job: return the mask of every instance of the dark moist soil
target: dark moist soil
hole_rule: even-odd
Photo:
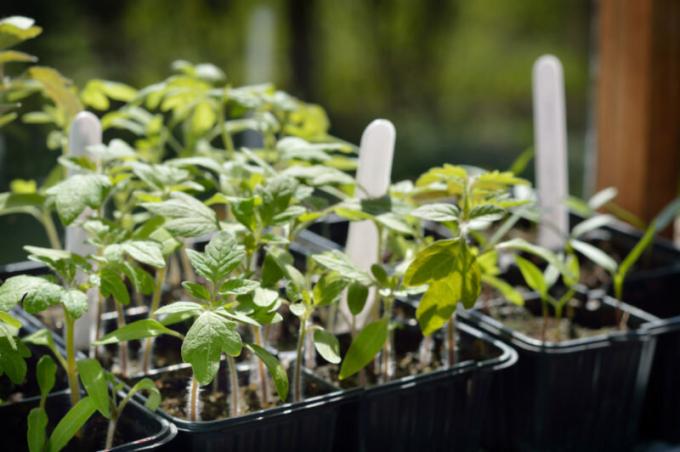
[[[402,323],[394,332],[395,360],[395,374],[393,380],[409,376],[424,375],[444,368],[446,348],[443,330],[425,339],[417,324],[408,324]],[[358,373],[344,380],[338,380],[340,366],[321,362],[313,372],[323,379],[345,389],[367,386],[373,386],[381,382],[376,371],[376,361],[364,367],[363,377]],[[490,359],[499,355],[501,351],[481,340],[468,335],[456,333],[456,363],[467,361],[482,361]],[[343,357],[351,342],[350,334],[340,335],[341,353]],[[431,354],[423,353],[429,342]]]
[[[161,373],[153,377],[154,381],[162,396],[161,409],[169,415],[179,418],[189,420],[189,399],[190,381],[192,374],[191,368],[183,368],[176,370]],[[229,418],[231,396],[228,391],[227,374],[225,362],[223,360],[215,383],[200,388],[200,420],[209,421]],[[269,405],[263,406],[260,397],[260,385],[249,384],[250,370],[239,370],[239,391],[241,415],[258,411],[262,409],[281,405],[282,403],[273,390],[273,384],[270,378],[268,382],[269,394]],[[328,393],[332,390],[312,378],[303,378],[303,393],[306,398]]]
[[[18,385],[13,384],[7,376],[0,377],[0,404],[17,402],[22,400],[40,395],[40,392],[36,377],[36,370],[39,359],[44,355],[48,354],[54,360],[57,367],[57,372],[55,386],[53,391],[67,389],[68,385],[65,372],[57,360],[47,348],[33,345],[27,345],[32,355],[26,359],[27,369],[26,375],[23,383]]]

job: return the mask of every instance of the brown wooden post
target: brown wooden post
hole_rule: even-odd
[[[598,189],[614,185],[619,191],[618,203],[644,220],[650,220],[671,200],[678,194],[680,171],[680,0],[599,0],[599,69],[597,93],[597,140],[598,148],[597,181]]]

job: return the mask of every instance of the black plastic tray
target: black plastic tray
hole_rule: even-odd
[[[110,451],[135,451],[159,448],[173,439],[177,432],[174,425],[156,416],[136,401],[132,399],[126,407],[118,423],[118,429],[124,429],[130,441],[113,447]],[[0,427],[4,449],[11,451],[26,450],[27,419],[29,411],[39,404],[39,396],[7,406],[0,406],[0,417],[3,421]],[[53,392],[47,397],[46,406],[49,418],[49,430],[53,429],[57,423],[66,413],[70,407],[70,396],[69,390]],[[103,449],[103,443],[106,433],[106,422],[97,412],[89,422],[93,422],[94,417],[100,417],[101,422],[104,427],[101,436],[102,443],[99,447]],[[64,450],[78,450],[68,446]]]
[[[637,329],[554,343],[545,343],[509,329],[501,323],[477,310],[458,313],[462,319],[514,347],[519,353],[519,363],[493,381],[490,404],[493,408],[484,428],[483,446],[490,450],[553,451],[604,451],[625,450],[632,447],[637,439],[638,424],[657,338],[641,326],[659,319],[607,297],[601,300],[601,312],[613,315],[615,305],[631,313],[629,325]],[[536,298],[528,298],[527,304],[536,303]]]

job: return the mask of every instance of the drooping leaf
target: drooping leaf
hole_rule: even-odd
[[[419,303],[416,312],[416,316],[423,334],[427,336],[436,331],[446,324],[453,314],[460,298],[460,291],[461,275],[456,272],[455,276],[435,281],[431,283]]]
[[[363,310],[366,303],[368,296],[369,292],[369,288],[359,283],[353,283],[349,285],[347,293],[347,301],[348,307],[352,315],[356,316]]]
[[[603,268],[612,274],[616,272],[617,266],[616,261],[601,250],[590,244],[579,240],[574,239],[569,242],[574,249],[599,266]]]
[[[321,328],[314,329],[314,346],[318,353],[327,361],[333,364],[337,364],[341,362],[340,351],[340,346],[337,337],[331,333]]]
[[[122,277],[112,266],[106,266],[101,268],[99,273],[100,279],[100,291],[103,296],[106,297],[112,296],[117,302],[127,306],[130,302],[130,298],[127,286],[126,286]]]
[[[409,266],[404,277],[404,284],[408,286],[418,286],[426,283],[430,281],[437,280],[445,277],[452,272],[455,264],[456,251],[459,247],[460,239],[450,239],[448,240],[440,240],[425,248],[418,253],[413,261]]]
[[[613,216],[605,214],[600,215],[596,215],[578,224],[572,229],[571,234],[572,238],[577,238],[591,231],[602,227],[609,224],[615,220]]]
[[[96,359],[82,359],[77,362],[78,374],[89,396],[97,409],[104,417],[109,418],[111,414],[108,384],[104,369]]]
[[[0,310],[9,311],[22,300],[24,309],[28,312],[34,314],[42,311],[49,307],[57,304],[62,301],[63,289],[61,286],[50,282],[43,278],[25,275],[20,275],[7,279],[0,288]]]
[[[209,384],[215,376],[219,367],[221,353],[226,353],[232,356],[237,356],[241,353],[242,345],[241,339],[236,329],[236,324],[210,311],[206,311],[199,316],[189,330],[183,342],[181,352],[183,361],[191,364],[195,377],[201,385]]]
[[[255,344],[246,344],[247,348],[257,355],[259,359],[263,361],[273,379],[278,394],[281,401],[285,401],[287,399],[289,388],[289,383],[287,374],[283,366],[278,359],[272,355],[265,349]]]
[[[387,340],[389,323],[388,318],[383,318],[365,326],[353,341],[342,363],[339,379],[344,379],[355,374],[372,361]]]

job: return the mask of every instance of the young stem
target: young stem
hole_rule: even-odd
[[[116,414],[112,412],[112,416],[109,421],[107,431],[105,446],[105,449],[108,450],[113,447],[114,436],[117,424],[118,418]]]
[[[186,244],[181,247],[180,253],[180,257],[182,269],[184,273],[183,278],[184,280],[195,281],[195,277],[186,249]]]
[[[299,402],[302,398],[302,388],[301,367],[302,363],[306,331],[306,324],[307,320],[305,318],[301,318],[296,352],[293,383],[294,383],[294,402]]]
[[[556,337],[556,341],[561,341],[561,325],[562,311],[563,305],[559,305],[555,306],[555,315],[557,322]]]
[[[199,386],[198,382],[195,377],[192,376],[190,387],[190,410],[189,417],[190,421],[195,422],[198,420],[198,416],[199,392]]]
[[[384,382],[392,379],[394,373],[393,370],[393,356],[392,356],[394,349],[394,331],[390,329],[388,335],[386,343],[384,344],[382,356],[381,373]],[[390,295],[384,299],[384,308],[383,317],[389,321],[392,311],[393,300]]]
[[[227,355],[227,365],[229,374],[231,399],[230,406],[230,416],[235,417],[240,414],[239,399],[239,385],[237,368],[236,363],[234,357]]]
[[[261,360],[256,357],[255,358],[258,364],[258,371],[260,383],[261,399],[263,408],[269,406],[268,395],[268,382],[264,364]],[[261,327],[257,326],[252,327],[255,343],[255,344],[261,347],[264,345],[262,340]]]
[[[222,137],[223,144],[228,152],[230,158],[233,159],[235,154],[235,149],[232,137],[226,125],[226,119],[225,108],[224,104],[220,110],[220,129]]]
[[[156,270],[154,292],[153,292],[149,315],[149,318],[152,318],[159,307],[161,299],[163,285],[165,280],[166,268],[161,268]],[[143,373],[148,373],[150,365],[152,348],[153,342],[153,338],[150,337],[146,339],[143,358]]]
[[[456,364],[456,339],[455,337],[456,333],[455,314],[448,320],[447,335],[447,342],[446,340],[447,348],[447,366],[452,367]]]
[[[78,381],[78,377],[76,365],[75,347],[74,340],[74,325],[75,321],[68,312],[64,311],[65,321],[66,342],[67,360],[67,370],[66,368],[70,392],[71,405],[74,406],[80,401],[80,387]]]
[[[119,343],[119,363],[121,375],[125,378],[127,376],[128,366],[128,345],[127,341],[123,341]],[[122,304],[116,302],[117,320],[117,327],[120,329],[126,325],[125,316]]]
[[[99,340],[102,336],[102,324],[101,319],[104,309],[104,303],[105,301],[99,290],[97,290],[97,300],[95,308],[96,312],[95,313],[95,341]],[[97,359],[99,358],[100,346],[95,345],[90,352],[93,357]]]
[[[614,279],[614,294],[619,306],[617,313],[618,323],[618,328],[621,330],[625,330],[629,319],[629,312],[621,310],[621,305],[623,302],[622,296],[623,288],[623,280],[616,277]]]
[[[52,248],[57,249],[62,249],[62,245],[56,228],[51,216],[47,211],[42,216],[41,220],[49,241]]]

